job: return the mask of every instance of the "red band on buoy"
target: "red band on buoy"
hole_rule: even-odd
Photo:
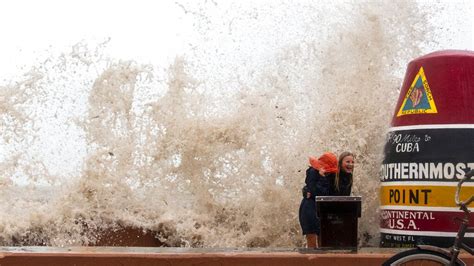
[[[436,52],[417,58],[409,63],[392,122],[392,126],[398,126],[428,124],[455,124],[474,123],[474,52],[468,51],[458,51],[453,50]]]

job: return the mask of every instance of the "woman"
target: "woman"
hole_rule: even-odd
[[[340,154],[338,162],[338,170],[336,175],[334,179],[333,186],[331,186],[331,190],[329,193],[330,196],[350,196],[351,192],[352,185],[353,179],[354,160],[354,156],[351,152],[347,152],[347,151]]]
[[[328,196],[332,188],[338,168],[337,167],[337,156],[331,153],[325,153],[318,158],[311,157],[309,158],[310,166],[306,172],[306,177],[305,181],[306,185],[303,189],[303,198],[300,205],[299,214],[299,220],[303,233],[306,237],[308,248],[314,248],[318,247],[318,236],[320,233],[320,221],[316,214],[316,209],[315,196]]]

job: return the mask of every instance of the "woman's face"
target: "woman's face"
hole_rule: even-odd
[[[347,155],[342,159],[341,170],[347,173],[351,173],[353,172],[354,164],[354,159],[352,155]]]

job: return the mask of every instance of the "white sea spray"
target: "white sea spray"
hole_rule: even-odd
[[[94,244],[102,232],[124,226],[155,230],[164,245],[199,247],[294,247],[303,245],[298,219],[298,209],[308,156],[330,151],[338,153],[349,150],[356,154],[353,194],[363,196],[362,217],[359,224],[359,243],[363,246],[378,245],[379,172],[386,129],[390,123],[406,64],[416,57],[437,49],[452,48],[452,42],[439,34],[465,34],[453,22],[436,20],[443,12],[461,17],[466,15],[462,9],[452,11],[446,3],[429,4],[406,1],[354,2],[272,1],[253,3],[189,2],[177,3],[195,22],[195,35],[190,36],[190,51],[177,57],[167,69],[134,61],[125,61],[103,56],[108,44],[93,47],[81,42],[60,56],[52,56],[17,79],[0,86],[1,169],[0,188],[0,243],[4,245],[46,245],[61,246]]]

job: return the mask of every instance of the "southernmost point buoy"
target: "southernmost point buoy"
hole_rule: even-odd
[[[457,183],[469,168],[474,169],[474,52],[449,50],[436,52],[417,58],[409,63],[384,149],[385,156],[381,169],[380,209],[381,219],[380,227],[381,237],[380,247],[412,247],[418,244],[428,244],[443,247],[451,246],[460,224],[454,218],[461,217],[462,212],[456,207],[454,196]],[[464,183],[460,198],[464,200],[474,193],[474,181]],[[474,247],[474,233],[466,233],[467,243]],[[474,226],[474,214],[471,219],[470,226]]]

